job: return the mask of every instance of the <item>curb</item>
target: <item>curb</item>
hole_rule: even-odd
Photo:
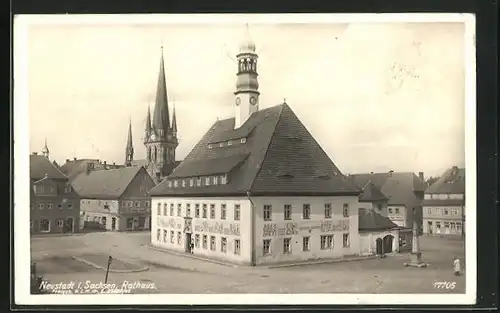
[[[150,244],[148,245],[143,245],[146,247],[157,251],[166,253],[179,256],[193,259],[206,262],[212,263],[229,267],[248,267],[220,261],[201,257],[185,253],[183,253],[163,248],[159,248]],[[249,265],[248,268],[250,268]]]
[[[142,268],[127,270],[121,270],[113,269],[109,269],[109,272],[118,273],[130,273],[147,271],[150,268],[148,267],[142,267]],[[73,256],[72,259],[76,260],[91,266],[95,268],[100,269],[106,271],[107,269],[101,266],[89,261],[79,257]],[[128,263],[132,264],[133,263],[127,262]]]
[[[369,256],[354,258],[342,258],[325,260],[309,261],[297,263],[272,265],[267,266],[267,268],[279,268],[288,267],[303,266],[320,264],[335,263],[354,261],[360,261],[365,260],[376,259],[377,258],[376,254],[375,256]]]
[[[87,233],[77,232],[79,233],[61,233],[43,234],[30,234],[30,236],[32,239],[41,238],[60,237],[79,236],[81,236],[87,234]]]

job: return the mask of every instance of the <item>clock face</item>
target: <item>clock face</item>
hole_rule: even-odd
[[[238,96],[235,101],[236,105],[240,105],[241,101],[241,100]]]
[[[154,140],[156,139],[156,137],[154,133],[151,135],[151,139]]]
[[[250,103],[253,105],[255,105],[257,101],[255,97],[251,97],[250,99]]]

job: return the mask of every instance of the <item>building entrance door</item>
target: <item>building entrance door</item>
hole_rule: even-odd
[[[190,233],[185,233],[185,252],[188,253],[192,253],[192,234]]]
[[[111,226],[111,230],[115,230],[116,226],[116,217],[112,217]]]
[[[67,218],[66,223],[66,228],[67,232],[74,232],[74,227],[73,229],[74,225],[73,218],[69,217],[71,218]]]

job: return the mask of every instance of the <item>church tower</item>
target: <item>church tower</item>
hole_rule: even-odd
[[[45,144],[41,151],[43,155],[44,156],[48,159],[49,159],[50,153],[50,152],[47,145],[47,141],[45,138]]]
[[[258,111],[260,94],[258,90],[259,84],[258,85],[257,61],[258,57],[255,45],[251,39],[247,24],[246,34],[245,38],[240,46],[239,53],[236,55],[238,64],[237,78],[235,96],[235,129],[240,128],[252,114]]]
[[[174,166],[175,162],[175,150],[178,145],[177,132],[177,128],[174,111],[174,118],[171,126],[170,119],[165,73],[163,53],[163,46],[161,49],[160,66],[157,85],[156,97],[154,105],[152,122],[149,107],[146,122],[146,126],[144,143],[147,150],[147,155],[148,171],[150,175],[157,183],[170,173]]]
[[[134,153],[133,143],[132,136],[131,120],[130,119],[129,124],[128,135],[126,147],[126,151],[125,166],[130,167],[128,166],[132,166],[133,159]]]

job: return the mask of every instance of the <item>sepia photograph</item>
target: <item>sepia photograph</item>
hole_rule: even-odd
[[[467,304],[474,304],[476,293],[475,73],[474,16],[462,14],[167,14],[163,15],[113,15],[17,16],[14,21],[15,215],[15,295],[17,304]]]

